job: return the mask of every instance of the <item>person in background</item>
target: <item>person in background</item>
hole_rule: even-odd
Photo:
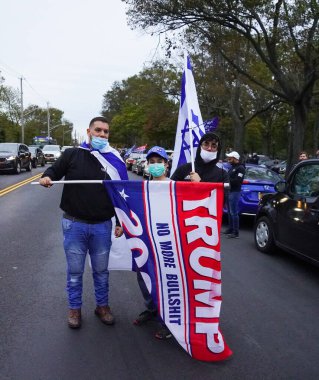
[[[237,151],[233,151],[226,155],[231,166],[228,172],[229,177],[230,189],[227,197],[228,215],[228,229],[224,232],[228,238],[239,238],[239,211],[238,207],[241,191],[241,186],[244,178],[245,172],[245,168],[240,162],[240,156]]]
[[[114,317],[110,309],[108,296],[109,284],[108,260],[111,246],[112,218],[115,214],[114,208],[105,186],[101,184],[66,184],[63,189],[60,207],[63,211],[62,225],[64,241],[64,247],[67,264],[67,289],[69,306],[68,319],[68,327],[75,329],[81,327],[82,285],[86,256],[89,252],[92,268],[96,302],[95,315],[106,325],[114,325]],[[65,176],[65,180],[95,180],[128,179],[125,164],[117,150],[110,147],[108,142],[109,134],[109,123],[103,116],[92,119],[87,130],[87,141],[78,148],[67,149],[61,157],[50,167],[44,173],[38,183],[45,187],[52,187],[52,181],[59,181]],[[115,236],[120,237],[124,231],[118,222],[115,228]]]
[[[171,181],[166,175],[168,168],[168,157],[166,152],[164,148],[157,146],[153,146],[148,152],[146,157],[148,164],[149,168],[149,172],[153,180],[160,181]],[[139,314],[139,316],[132,322],[136,325],[143,325],[148,321],[157,318],[158,314],[157,308],[148,290],[142,277],[141,272],[137,269],[137,280],[142,294],[144,299],[146,310]],[[171,333],[164,323],[162,321],[159,331],[155,335],[156,338],[161,339],[169,339],[172,335]]]
[[[302,161],[308,159],[308,155],[306,151],[301,151],[299,154],[299,161]]]

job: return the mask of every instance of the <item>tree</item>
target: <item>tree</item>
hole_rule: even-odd
[[[0,142],[11,141],[19,141],[20,131],[19,123],[20,119],[20,105],[19,96],[17,91],[11,88],[4,85],[4,79],[0,74]]]
[[[289,105],[293,108],[293,117],[289,145],[288,162],[289,166],[297,160],[297,153],[303,147],[305,131],[315,85],[319,77],[319,30],[318,26],[319,12],[319,6],[316,0],[291,1],[279,0],[274,1],[256,0],[230,0],[224,1],[210,0],[123,0],[129,7],[127,13],[132,27],[139,27],[145,30],[158,33],[180,29],[187,30],[191,29],[211,44],[219,44],[220,51],[226,61],[239,73],[254,83]],[[265,83],[258,73],[252,74],[246,70],[245,62],[235,60],[224,48],[224,32],[225,28],[243,37],[270,73],[273,80],[271,84]]]
[[[157,144],[169,147],[173,146],[176,130],[178,107],[176,99],[179,92],[176,86],[180,87],[179,78],[173,67],[164,62],[155,62],[149,67],[145,68],[142,72],[123,81],[114,83],[111,90],[104,95],[102,110],[102,114],[112,123],[111,127],[112,141],[119,145],[131,146],[134,144],[143,145],[147,143],[149,145]]]

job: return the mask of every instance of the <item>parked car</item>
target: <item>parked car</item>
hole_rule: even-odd
[[[134,167],[134,163],[131,170],[136,173],[138,175],[143,175],[143,171],[146,164],[147,164],[146,155],[143,155],[145,156],[138,158]]]
[[[261,165],[267,167],[267,168],[271,168],[274,164],[275,160],[265,155],[258,155],[258,165]]]
[[[42,150],[44,154],[46,163],[49,162],[55,162],[61,155],[60,145],[45,145]]]
[[[276,173],[266,167],[258,165],[250,164],[245,164],[246,170],[243,182],[241,189],[241,194],[239,202],[239,214],[255,215],[257,211],[258,207],[259,200],[266,194],[275,192],[275,184],[282,181],[282,177]],[[224,169],[228,171],[230,164],[224,162],[223,165]],[[224,212],[227,212],[227,207],[225,206]]]
[[[267,194],[261,199],[256,216],[254,228],[254,233],[255,243],[258,250],[265,253],[272,253],[278,247],[290,253],[294,254],[319,266],[319,251],[318,247],[319,227],[319,159],[310,159],[301,162],[296,165],[288,175],[287,181],[282,181],[276,184],[275,189],[278,192],[274,194]]]
[[[28,146],[29,150],[31,154],[32,167],[35,168],[39,165],[43,166],[41,167],[45,166],[45,158],[43,153],[41,149],[37,146]]]
[[[29,150],[27,145],[19,143],[0,143],[0,171],[10,171],[19,174],[21,171],[21,169],[26,169],[26,171],[31,171],[32,169],[31,154]]]
[[[280,174],[281,175],[285,175],[287,163],[287,160],[286,160],[279,162],[279,163],[272,166],[271,169],[276,172]]]
[[[135,152],[134,152],[129,155],[129,156],[125,161],[127,170],[132,170],[132,166],[134,162],[135,160],[136,162],[136,159],[140,157],[141,153]]]

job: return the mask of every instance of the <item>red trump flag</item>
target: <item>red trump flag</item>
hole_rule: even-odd
[[[205,361],[219,361],[228,358],[232,353],[225,341],[219,327],[222,298],[221,283],[220,231],[223,206],[224,185],[220,183],[199,183],[164,181],[105,181],[105,185],[113,201],[117,215],[123,227],[129,248],[135,261],[134,265],[138,266],[147,287],[158,309],[159,314],[178,342],[193,358]]]

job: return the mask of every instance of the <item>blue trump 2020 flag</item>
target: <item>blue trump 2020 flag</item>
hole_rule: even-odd
[[[205,130],[198,102],[196,89],[192,69],[191,62],[189,56],[185,53],[185,63],[184,71],[182,76],[181,93],[177,130],[175,140],[174,153],[171,171],[172,175],[177,167],[191,161],[190,133],[192,133],[193,147],[194,157],[201,137],[205,132]]]

